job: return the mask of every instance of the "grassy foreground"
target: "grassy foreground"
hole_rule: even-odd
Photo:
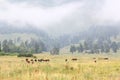
[[[67,55],[53,56],[46,54],[39,54],[41,55],[36,55],[39,59],[43,58],[47,59],[48,57],[50,60],[50,62],[37,62],[33,64],[30,64],[26,63],[25,58],[19,58],[15,56],[1,56],[0,59],[0,80],[120,80],[120,56],[118,55],[115,56],[111,55],[106,55],[102,54],[96,55],[91,54],[91,55],[86,54],[82,55],[81,54],[71,55]],[[108,60],[96,60],[97,62],[95,63],[93,59],[93,57],[99,58],[100,57],[107,57],[110,59]],[[79,60],[77,61],[71,61],[71,58],[76,58]],[[68,59],[68,62],[65,62],[65,59]]]

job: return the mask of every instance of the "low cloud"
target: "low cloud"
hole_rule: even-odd
[[[45,29],[46,28],[50,27],[50,26],[60,22],[64,19],[69,16],[78,9],[81,5],[82,4],[77,2],[64,4],[60,6],[51,7],[47,7],[39,5],[40,6],[36,5],[38,6],[28,4],[26,3],[15,3],[13,4],[9,2],[3,1],[0,5],[0,10],[1,8],[0,15],[0,21],[6,22],[13,25],[17,25],[15,26],[19,25],[23,26],[27,24],[35,26],[41,28]]]
[[[11,2],[8,0],[1,0],[0,3],[0,20],[1,22],[5,22],[8,24],[19,27],[23,27],[29,24],[29,25],[34,26],[38,28],[46,30],[50,32],[60,33],[70,33],[74,31],[75,32],[76,30],[76,32],[80,30],[88,27],[94,25],[113,24],[119,23],[120,19],[120,1],[118,0],[78,0],[72,1],[64,0],[56,1],[58,0],[53,0],[51,1],[55,3],[54,4],[53,6],[49,6],[38,4],[33,4],[29,3],[29,0],[23,1],[25,2],[20,2],[14,3],[14,0]],[[47,4],[52,4],[48,2]],[[39,0],[41,1],[43,0]],[[37,1],[36,3],[38,3]]]
[[[97,12],[97,17],[96,17],[98,21],[99,24],[104,24],[102,23],[107,24],[115,24],[120,22],[120,0],[105,0],[103,6],[101,6],[101,10],[100,10],[98,14]]]

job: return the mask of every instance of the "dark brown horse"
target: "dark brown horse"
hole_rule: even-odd
[[[75,58],[70,59],[73,61],[77,61],[79,59]]]
[[[27,63],[31,63],[30,62],[27,58],[26,61]]]
[[[38,59],[38,62],[42,62],[44,60],[42,59]]]
[[[43,59],[43,62],[49,62],[51,60],[49,59]]]
[[[98,60],[108,60],[110,58],[98,58]]]
[[[65,62],[69,61],[67,60],[69,59],[65,59]]]

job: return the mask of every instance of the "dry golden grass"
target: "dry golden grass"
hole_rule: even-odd
[[[41,55],[36,55],[37,57],[41,59],[41,58],[45,58],[45,59],[49,58],[50,60],[50,62],[37,62],[33,64],[30,64],[26,63],[25,58],[18,58],[15,56],[1,56],[0,59],[0,80],[120,80],[120,58],[119,56],[107,55],[89,55],[87,54],[83,55],[79,54],[73,55],[63,55],[57,56],[59,55],[53,56],[46,54],[39,54]],[[110,59],[108,60],[96,60],[97,62],[95,63],[93,59],[93,57],[99,58],[100,57],[107,57]],[[71,58],[76,58],[79,60],[77,61],[71,61]],[[68,62],[65,62],[65,59],[68,59]]]

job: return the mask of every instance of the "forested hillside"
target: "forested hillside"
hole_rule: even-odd
[[[0,39],[1,51],[5,52],[6,53],[10,53],[8,52],[13,53],[41,53],[42,51],[46,51],[48,50],[50,46],[49,45],[50,41],[49,43],[50,38],[48,37],[47,33],[46,33],[43,31],[39,29],[28,26],[26,27],[27,26],[20,28],[22,27],[16,27],[4,24],[0,24]]]
[[[79,42],[79,46],[76,47],[76,49],[74,45],[72,45],[70,50],[72,53],[76,51],[80,52],[91,53],[109,53],[111,50],[115,53],[119,50],[120,46],[120,41],[119,39],[120,35],[119,30],[120,32],[120,28],[115,26],[98,26],[94,27],[91,27],[87,30],[83,32],[79,33],[79,35],[77,36],[73,36],[71,43],[74,44],[78,44]]]
[[[57,49],[60,49],[71,45],[70,51],[72,52],[72,53],[76,51],[80,52],[93,53],[100,53],[104,52],[107,53],[111,51],[109,50],[113,50],[113,52],[117,52],[120,47],[120,32],[119,34],[120,29],[119,26],[100,26],[90,27],[83,31],[81,31],[77,33],[73,32],[72,34],[65,34],[57,37],[53,36],[48,36],[51,34],[48,34],[43,30],[38,29],[33,27],[32,26],[28,28],[28,27],[23,28],[17,27],[12,26],[4,24],[1,24],[0,27],[0,33],[1,47],[1,51],[3,51],[7,53],[27,53],[40,53],[43,51],[49,51]],[[75,46],[74,44],[79,44],[79,46]]]

